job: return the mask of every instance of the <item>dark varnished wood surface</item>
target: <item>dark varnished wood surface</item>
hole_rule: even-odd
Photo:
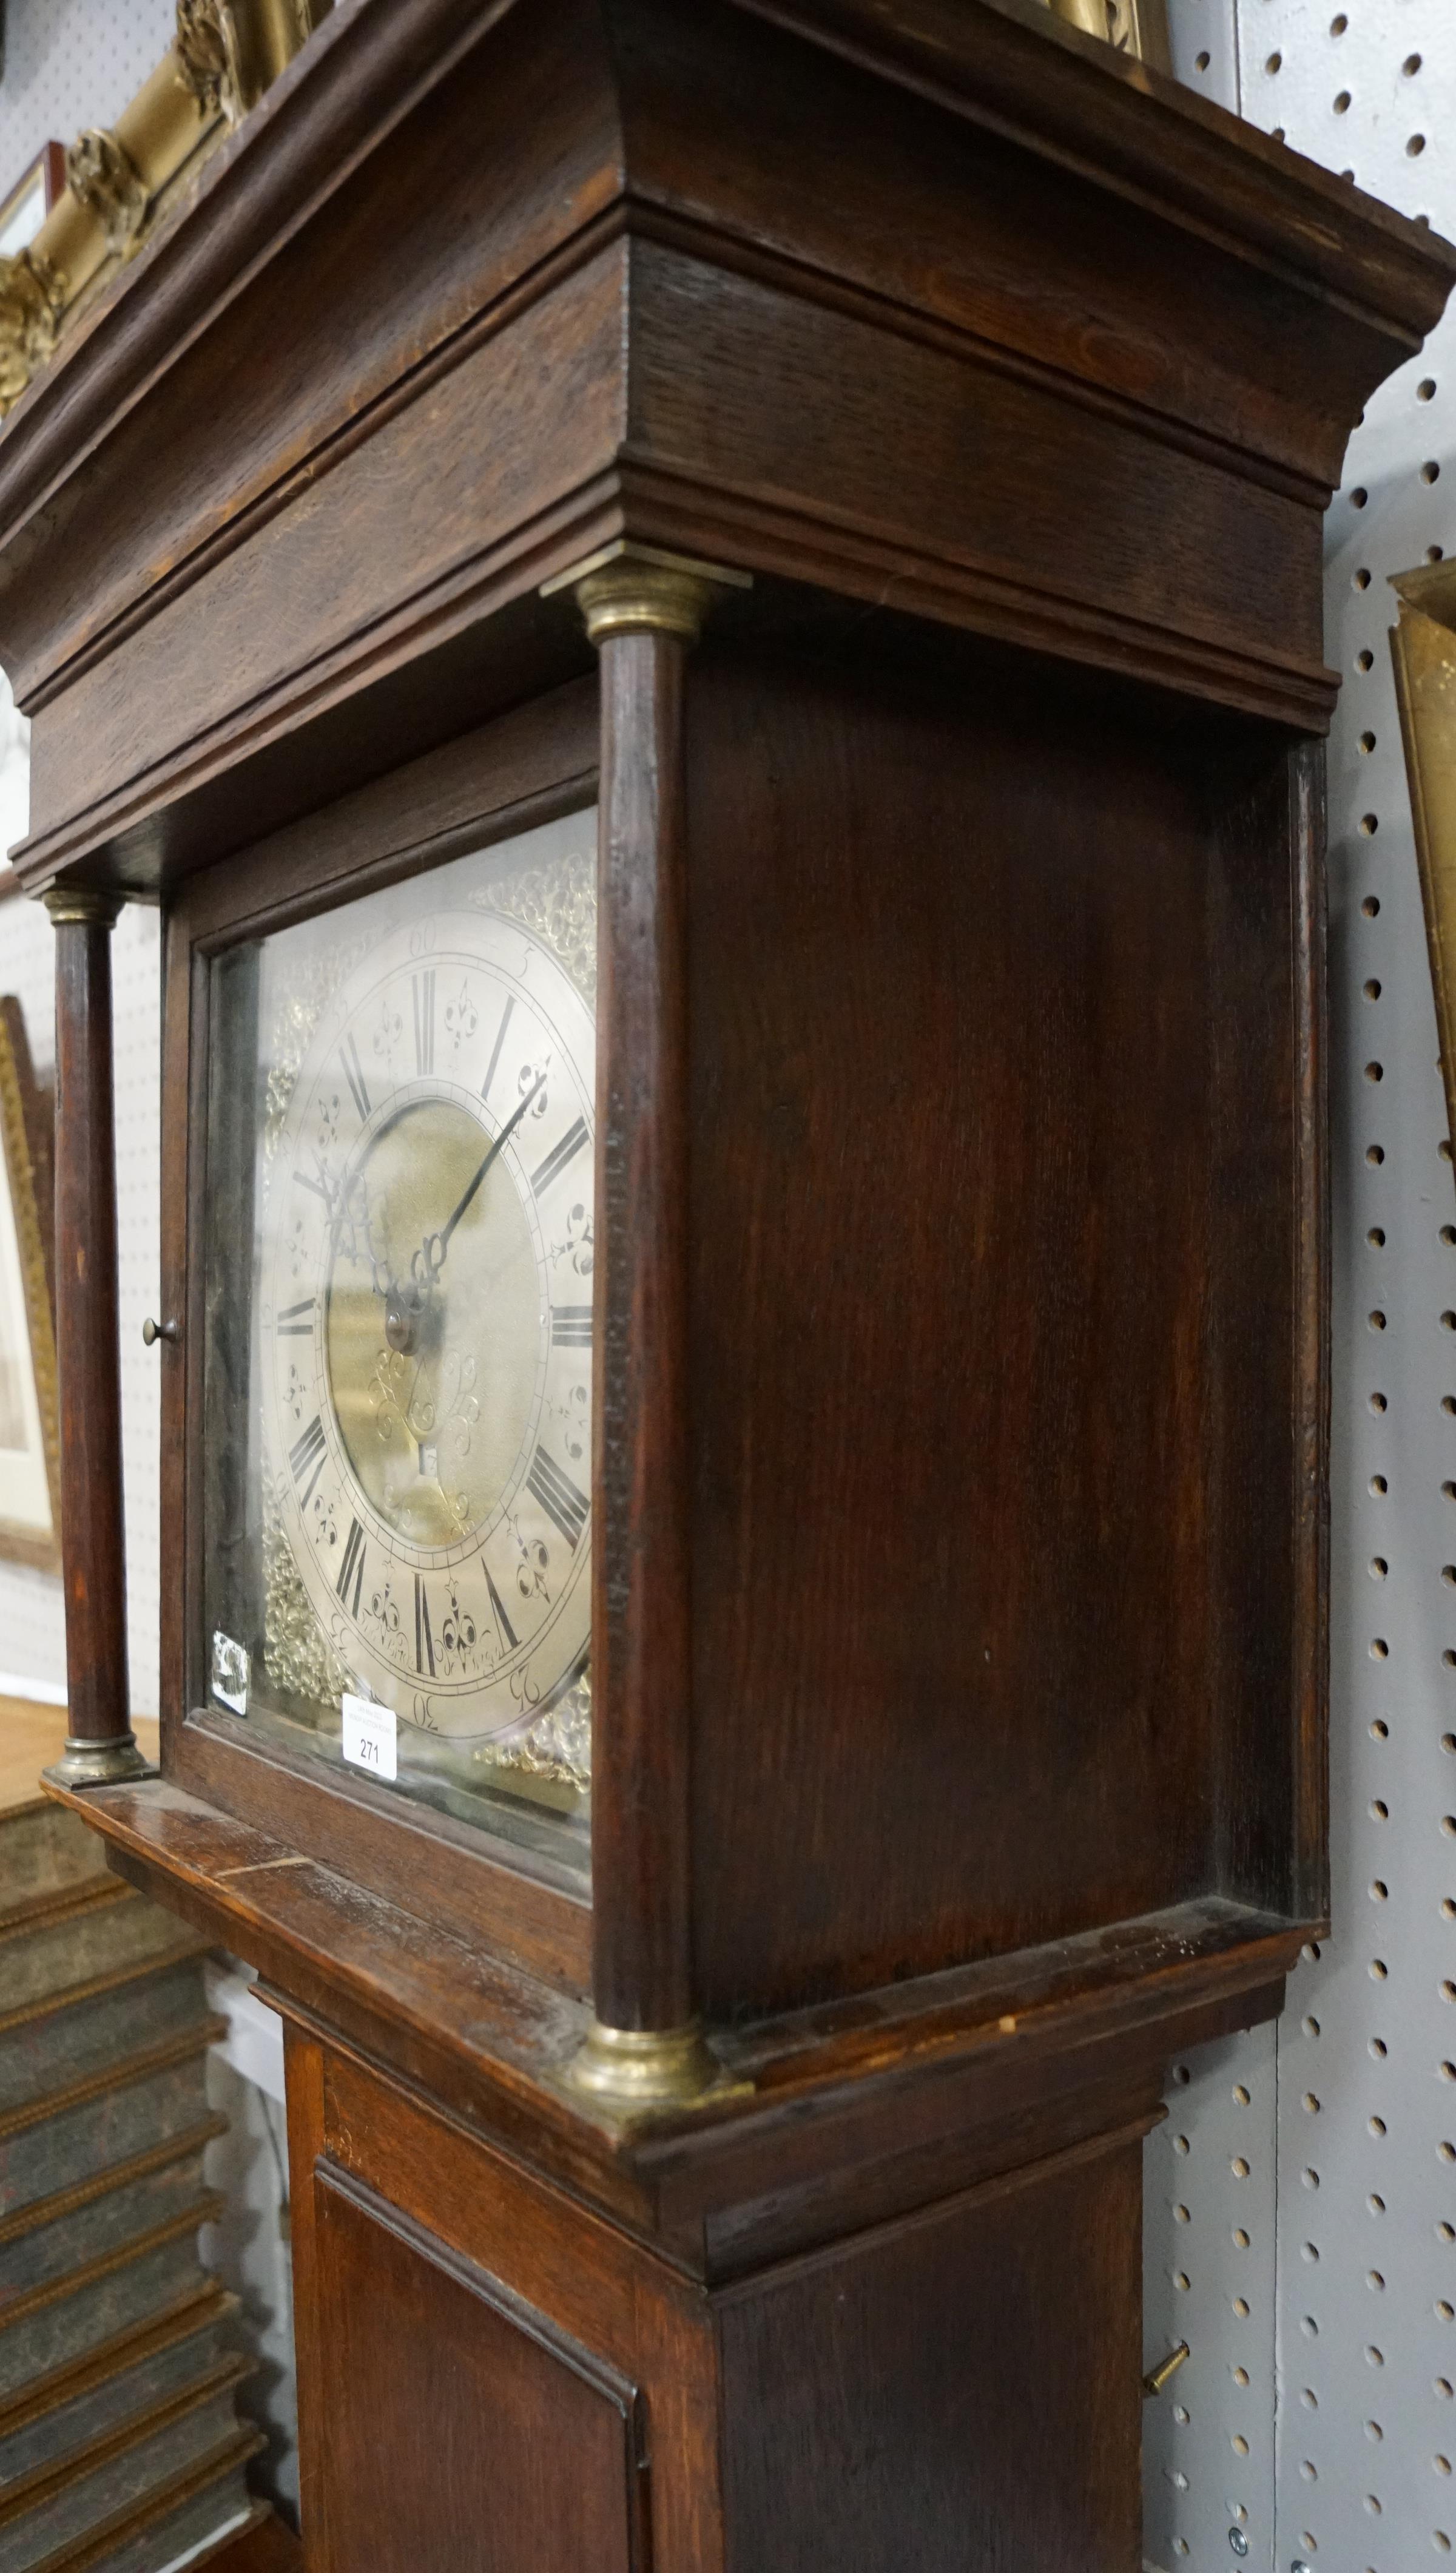
[[[556,0],[541,10],[404,0],[387,13],[338,13],[203,178],[194,211],[148,246],[20,407],[0,442],[0,646],[37,721],[31,882],[93,851],[137,884],[186,861],[189,809],[208,810],[213,846],[238,844],[248,799],[218,792],[229,770],[256,768],[271,819],[308,807],[306,736],[338,723],[360,772],[380,760],[369,696],[388,702],[397,757],[439,717],[394,686],[405,669],[619,528],[1126,669],[1318,726],[1331,698],[1319,644],[1319,508],[1360,402],[1435,319],[1453,272],[1444,247],[1182,93],[995,0],[895,13],[821,0],[769,12],[714,0],[686,13],[656,0]],[[554,621],[559,671],[573,648],[565,610]],[[1196,529],[1173,569],[1164,528]],[[76,528],[87,529],[86,579],[71,576]]]
[[[597,2015],[608,2027],[680,2028],[694,2013],[690,1879],[691,1532],[689,1508],[687,859],[683,736],[684,644],[664,634],[631,634],[605,641],[601,654],[602,790],[600,844],[595,1335],[601,1394],[594,1404],[593,1667],[593,1988]]]
[[[1024,2160],[1048,2131],[1062,2141],[1118,2121],[1130,2095],[1154,2114],[1162,2066],[1176,2049],[1268,2015],[1299,1941],[1287,1925],[1216,1898],[1154,1919],[771,2022],[718,2041],[727,2079],[721,2100],[620,2130],[560,2088],[560,2075],[585,2027],[585,2010],[532,1978],[362,1890],[296,1851],[162,1782],[88,1794],[83,1809],[106,1837],[114,1864],[255,1964],[296,2024],[429,2097],[479,2143],[490,2139],[700,2274],[725,2274],[852,2220],[921,2201],[969,2174]]]
[[[315,2172],[314,2252],[319,2329],[325,2344],[348,2355],[334,2385],[323,2505],[329,2533],[329,2557],[315,2549],[309,2571],[414,2573],[421,2566],[474,2573],[644,2573],[645,2433],[634,2388],[530,2304],[325,2160]],[[390,2420],[400,2424],[396,2436],[379,2435]]]
[[[882,1982],[1222,1890],[1290,1916],[1295,1741],[1314,1757],[1322,1662],[1307,1610],[1294,1636],[1296,1447],[1305,1508],[1324,1415],[1306,1363],[1295,1382],[1295,1322],[1319,1335],[1313,1276],[1295,1268],[1290,1210],[1306,1159],[1285,751],[1262,734],[1130,731],[1113,701],[972,665],[944,692],[920,670],[902,687],[849,663],[753,660],[708,641],[690,675],[695,1951],[700,1993],[712,2019]]]
[[[112,1076],[111,928],[100,923],[66,921],[56,929],[56,1321],[62,1465],[62,1547],[67,1619],[69,1729],[77,1740],[105,1740],[130,1731],[127,1651],[116,1251],[116,1178]]]

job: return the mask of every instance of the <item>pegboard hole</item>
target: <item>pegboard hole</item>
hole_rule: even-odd
[[[1180,2270],[1172,2273],[1172,2283],[1179,2292],[1187,2292],[1190,2285],[1190,2280],[1187,2273]]]
[[[1456,1247],[1456,1227],[1449,1225],[1443,1225],[1439,1232],[1439,1238],[1442,1244],[1448,1247]]]
[[[1437,388],[1436,380],[1427,377],[1419,383],[1416,389],[1416,399],[1425,404],[1434,398]]]
[[[1317,2470],[1312,2461],[1306,2459],[1301,2462],[1300,2471],[1302,2479],[1311,2483],[1317,2480]]]
[[[1374,1637],[1371,1642],[1369,1649],[1371,1657],[1378,1660],[1388,1659],[1389,1654],[1389,1648],[1387,1640],[1382,1637]]]
[[[1442,1983],[1440,1990],[1442,1999],[1446,2002],[1456,2004],[1456,1982],[1446,1978]]]
[[[1435,2551],[1446,2553],[1451,2553],[1451,2539],[1443,2530],[1434,2531],[1432,2540]]]
[[[1303,2170],[1301,2176],[1303,2185],[1308,2189],[1317,2190],[1320,2185],[1320,2175],[1317,2169],[1307,2165]]]
[[[1377,2038],[1369,2042],[1368,2051],[1374,2060],[1382,2062],[1386,2060],[1388,2053],[1388,2049],[1384,2041]]]
[[[1388,1979],[1388,1967],[1382,1959],[1373,1959],[1370,1964],[1369,1973],[1371,1979],[1380,1982]]]
[[[1364,2506],[1367,2512],[1374,2516],[1379,2516],[1382,2512],[1382,2506],[1378,2497],[1373,2494],[1365,2494],[1364,2499]]]
[[[1433,2309],[1439,2319],[1448,2322],[1456,2318],[1456,2309],[1447,2299],[1437,2299]]]
[[[1383,1165],[1385,1158],[1384,1148],[1376,1143],[1366,1147],[1365,1159],[1368,1166],[1377,1168]]]
[[[1173,2209],[1174,2220],[1179,2223],[1186,2224],[1190,2219],[1190,2212],[1186,2204],[1176,2204]]]
[[[1190,2083],[1191,2077],[1189,2069],[1186,2065],[1178,2065],[1173,2068],[1173,2081],[1179,2087],[1185,2087]]]
[[[1358,567],[1353,575],[1353,585],[1357,590],[1364,591],[1370,586],[1371,574],[1367,567]]]
[[[1373,666],[1373,653],[1368,649],[1362,649],[1356,654],[1355,667],[1360,673],[1368,673]]]
[[[1442,2377],[1437,2377],[1433,2382],[1433,2391],[1439,2399],[1448,2400],[1453,2399],[1453,2387],[1450,2381]]]
[[[1369,2419],[1364,2423],[1365,2435],[1374,2443],[1382,2443],[1384,2434],[1382,2425],[1373,2419]]]
[[[1245,2108],[1250,2105],[1251,2096],[1248,2088],[1240,2083],[1233,2086],[1231,2097],[1236,2104]]]
[[[1233,2452],[1241,2457],[1246,2457],[1249,2453],[1249,2445],[1247,2440],[1241,2433],[1236,2433],[1231,2436],[1230,2443]]]
[[[1301,2256],[1307,2264],[1316,2264],[1320,2258],[1319,2247],[1311,2240],[1305,2240],[1301,2246]]]
[[[1368,837],[1375,835],[1379,828],[1378,817],[1374,812],[1368,812],[1360,817],[1359,828],[1362,834]]]
[[[1377,737],[1373,731],[1367,730],[1359,736],[1358,748],[1362,754],[1368,755],[1374,751],[1377,745]],[[1378,997],[1378,984],[1374,993],[1367,993],[1368,998]]]
[[[1366,2346],[1364,2354],[1366,2363],[1372,2367],[1377,2368],[1384,2367],[1384,2353],[1374,2344]]]
[[[1234,2365],[1230,2371],[1234,2383],[1242,2389],[1246,2389],[1250,2382],[1249,2372],[1240,2365]]]
[[[1240,2179],[1249,2177],[1250,2165],[1246,2158],[1240,2155],[1234,2155],[1230,2161],[1230,2167],[1234,2176]]]
[[[1231,2238],[1235,2246],[1240,2249],[1249,2249],[1251,2238],[1247,2231],[1239,2227],[1234,2227],[1231,2233]]]
[[[1371,1060],[1364,1065],[1364,1076],[1367,1081],[1373,1084],[1377,1084],[1383,1080],[1383,1065],[1377,1060]]]
[[[1272,76],[1277,74],[1281,68],[1282,58],[1279,52],[1275,51],[1266,58],[1264,67],[1266,74]]]
[[[1408,157],[1419,157],[1424,151],[1426,147],[1426,139],[1423,134],[1416,133],[1410,136],[1406,143],[1405,149]]]
[[[1363,996],[1367,1002],[1373,1003],[1381,997],[1381,983],[1372,977],[1363,984]],[[1370,747],[1374,747],[1374,735],[1367,736]]]
[[[1362,899],[1361,909],[1364,916],[1372,919],[1377,916],[1380,910],[1380,903],[1379,898],[1370,893]]]
[[[1241,2319],[1247,2319],[1250,2309],[1247,2300],[1241,2297],[1236,2297],[1231,2300],[1233,2313]]]
[[[1375,1391],[1368,1398],[1368,1408],[1377,1415],[1382,1414],[1388,1409],[1387,1400],[1383,1393]]]
[[[1435,2228],[1438,2238],[1444,2243],[1449,2244],[1456,2243],[1456,2227],[1446,2220],[1442,2220],[1437,2223]]]
[[[1208,71],[1210,63],[1210,54],[1204,49],[1195,58],[1195,67],[1200,73]]]
[[[1430,563],[1435,563],[1444,559],[1444,548],[1438,544],[1431,544],[1425,548],[1425,560]]]
[[[1333,103],[1333,112],[1338,115],[1342,115],[1347,112],[1351,104],[1351,94],[1346,90],[1336,94]]]
[[[1321,2105],[1317,2096],[1311,2093],[1305,2093],[1302,2104],[1305,2111],[1310,2114],[1319,2114]]]
[[[1363,486],[1353,486],[1348,495],[1352,506],[1358,509],[1362,509],[1367,505],[1368,497],[1368,490]]]
[[[1301,2390],[1301,2401],[1304,2407],[1313,2410],[1318,2409],[1318,2402],[1317,2397],[1313,2389],[1306,2387]]]
[[[1440,463],[1434,459],[1426,459],[1419,468],[1421,482],[1428,484],[1434,483],[1440,476]]]
[[[1385,1882],[1377,1879],[1371,1882],[1370,1890],[1370,1900],[1382,1903],[1388,1899],[1388,1888]]]
[[[1456,2145],[1449,2142],[1442,2142],[1437,2147],[1438,2157],[1447,2163],[1456,2162]]]
[[[1383,1308],[1373,1308],[1368,1315],[1368,1327],[1375,1332],[1383,1332],[1387,1326],[1387,1316]]]
[[[1412,53],[1405,60],[1402,66],[1403,76],[1412,77],[1418,74],[1422,66],[1422,56],[1418,53]]]
[[[1376,2139],[1384,2139],[1387,2133],[1386,2123],[1376,2115],[1367,2122],[1369,2135]]]
[[[1319,1943],[1311,1942],[1303,1945],[1300,1952],[1301,1960],[1308,1963],[1318,1963],[1322,1952]]]
[[[1388,1561],[1384,1558],[1376,1556],[1371,1559],[1369,1569],[1371,1577],[1377,1579],[1384,1579],[1388,1574]]]
[[[1348,16],[1341,12],[1333,18],[1330,25],[1330,35],[1337,38],[1346,32],[1348,25]]]
[[[1383,2274],[1372,2268],[1367,2274],[1367,2285],[1372,2291],[1383,2292],[1386,2283]]]
[[[1386,2205],[1384,2200],[1378,2193],[1371,2193],[1367,2198],[1367,2208],[1373,2215],[1382,2215],[1386,2210]]]
[[[1388,1493],[1388,1485],[1386,1477],[1380,1474],[1370,1476],[1368,1488],[1373,1496],[1382,1497]],[[1383,1244],[1384,1238],[1381,1234],[1378,1247]]]
[[[1189,2139],[1184,2135],[1178,2135],[1173,2140],[1173,2149],[1181,2155],[1186,2155],[1190,2149]]]
[[[1380,1821],[1385,1821],[1389,1819],[1388,1806],[1382,1801],[1377,1799],[1372,1801],[1369,1808],[1371,1818]]]

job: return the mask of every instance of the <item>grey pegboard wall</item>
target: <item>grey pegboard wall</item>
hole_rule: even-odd
[[[1147,2550],[1158,2567],[1334,2566],[1342,2573],[1403,2573],[1456,2551],[1456,1212],[1410,818],[1386,639],[1393,603],[1386,576],[1456,543],[1456,324],[1451,319],[1373,401],[1352,442],[1328,526],[1326,654],[1345,680],[1329,755],[1334,1305],[1331,1745],[1332,1937],[1299,1968],[1278,2030],[1189,2061],[1190,2084],[1171,2093],[1171,2125],[1192,2141],[1180,2188],[1165,2131],[1147,2146],[1148,2335],[1186,2333],[1194,2354],[1146,2424]],[[1180,76],[1398,208],[1456,238],[1456,11],[1444,0],[1173,0]],[[1245,2327],[1273,2356],[1271,2379],[1239,2387],[1226,2348],[1247,2259],[1230,2228],[1230,2086],[1248,2087],[1271,2176],[1275,2253]]]

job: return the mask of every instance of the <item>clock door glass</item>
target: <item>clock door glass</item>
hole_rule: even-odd
[[[225,1720],[570,1861],[583,1859],[589,1783],[590,1473],[594,1146],[595,816],[588,811],[221,954],[212,965],[206,1239],[204,1685]]]

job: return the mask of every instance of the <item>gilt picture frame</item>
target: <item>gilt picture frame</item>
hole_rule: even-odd
[[[0,997],[0,1557],[51,1572],[60,1572],[59,1419],[54,1324],[51,1092],[35,1078],[18,1000]]]

